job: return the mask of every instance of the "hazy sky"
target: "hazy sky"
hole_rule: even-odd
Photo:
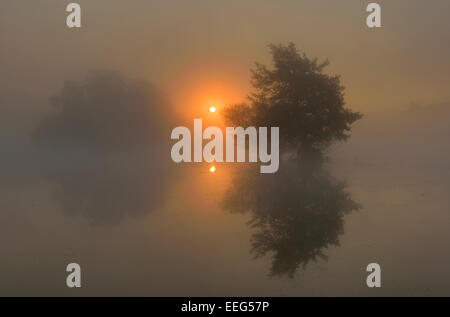
[[[269,62],[267,44],[293,42],[311,57],[327,58],[331,61],[330,72],[340,74],[347,89],[347,102],[353,109],[365,112],[394,109],[411,103],[428,104],[448,101],[450,97],[448,86],[450,79],[450,2],[443,0],[378,1],[382,6],[382,29],[370,29],[365,25],[367,1],[263,1],[259,0],[195,1],[178,0],[168,1],[78,1],[82,9],[82,29],[69,29],[65,24],[66,14],[65,7],[70,1],[45,0],[33,1],[3,0],[0,5],[0,31],[1,89],[6,107],[22,112],[47,110],[24,101],[22,106],[18,99],[45,100],[58,91],[65,80],[82,78],[88,70],[102,68],[116,69],[131,77],[137,76],[145,78],[165,89],[178,112],[193,115],[196,107],[201,107],[211,99],[221,103],[237,102],[244,99],[249,90],[249,69],[254,61]]]

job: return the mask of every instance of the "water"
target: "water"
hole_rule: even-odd
[[[1,183],[0,239],[2,247],[0,295],[49,295],[192,296],[242,296],[367,295],[424,296],[450,294],[449,255],[450,199],[448,195],[449,179],[445,161],[436,160],[433,165],[422,159],[404,164],[395,162],[392,150],[386,161],[374,155],[351,155],[356,148],[361,154],[361,146],[356,139],[331,154],[331,161],[322,168],[323,174],[311,181],[295,167],[282,165],[280,173],[265,176],[253,173],[251,166],[216,165],[216,173],[209,173],[209,165],[166,165],[155,162],[147,167],[143,160],[129,158],[108,159],[108,167],[101,167],[104,162],[93,164],[93,159],[68,161],[60,166],[50,163],[48,167],[25,150],[7,155],[4,161],[11,163]],[[65,266],[72,262],[80,263],[82,270],[82,289],[67,289]],[[367,289],[365,267],[370,262],[380,263],[382,270],[382,288]],[[268,253],[255,258],[254,234],[260,232],[257,245]]]

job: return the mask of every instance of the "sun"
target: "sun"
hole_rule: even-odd
[[[216,169],[215,166],[211,166],[209,170],[211,173],[214,173]]]
[[[212,113],[216,112],[216,108],[213,106],[212,105],[209,109],[210,112]]]

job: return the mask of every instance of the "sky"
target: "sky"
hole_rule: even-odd
[[[65,24],[65,2],[48,0],[35,2],[6,0],[1,3],[0,41],[1,75],[0,82],[4,101],[12,116],[38,116],[45,107],[46,101],[59,90],[64,81],[83,78],[87,71],[102,68],[118,70],[130,77],[143,77],[166,91],[176,112],[191,117],[211,101],[220,105],[244,101],[250,90],[250,69],[255,61],[270,64],[268,44],[294,42],[299,49],[311,57],[330,60],[329,73],[341,74],[346,90],[346,102],[352,109],[366,113],[395,111],[413,102],[424,105],[445,102],[450,99],[450,93],[447,88],[450,78],[450,40],[450,2],[443,0],[427,1],[379,1],[382,7],[382,29],[369,29],[365,24],[367,1],[176,1],[78,1],[82,9],[82,29],[68,29]],[[41,106],[11,105],[14,99],[27,99],[42,100]],[[8,123],[15,119],[2,116]]]

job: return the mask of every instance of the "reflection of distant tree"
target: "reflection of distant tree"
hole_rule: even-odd
[[[121,154],[98,154],[81,157],[74,157],[68,158],[63,161],[50,159],[54,163],[41,162],[41,169],[44,176],[56,185],[53,197],[62,207],[65,212],[72,215],[81,214],[95,224],[109,224],[118,222],[129,216],[142,216],[162,206],[171,178],[169,167],[163,159],[156,160],[152,153],[134,152],[127,152],[126,157]]]
[[[359,208],[345,190],[345,184],[335,179],[321,168],[312,171],[304,168],[295,162],[285,162],[276,174],[260,174],[257,169],[248,169],[235,178],[224,200],[224,207],[233,212],[248,212],[252,215],[249,224],[253,230],[252,239],[252,252],[258,257],[268,254],[273,255],[271,275],[281,276],[285,274],[292,277],[300,266],[304,268],[309,261],[314,261],[318,258],[326,258],[324,250],[330,246],[339,244],[339,237],[343,232],[343,218],[346,213]]]
[[[38,163],[44,176],[58,185],[54,196],[68,214],[82,214],[95,223],[109,223],[118,221],[127,215],[141,215],[161,206],[168,184],[170,174],[166,143],[169,128],[167,108],[164,98],[158,91],[143,82],[135,81],[127,81],[120,74],[110,71],[92,72],[84,82],[71,82],[66,84],[59,95],[53,99],[54,110],[41,121],[34,134],[33,139],[39,154]]]

